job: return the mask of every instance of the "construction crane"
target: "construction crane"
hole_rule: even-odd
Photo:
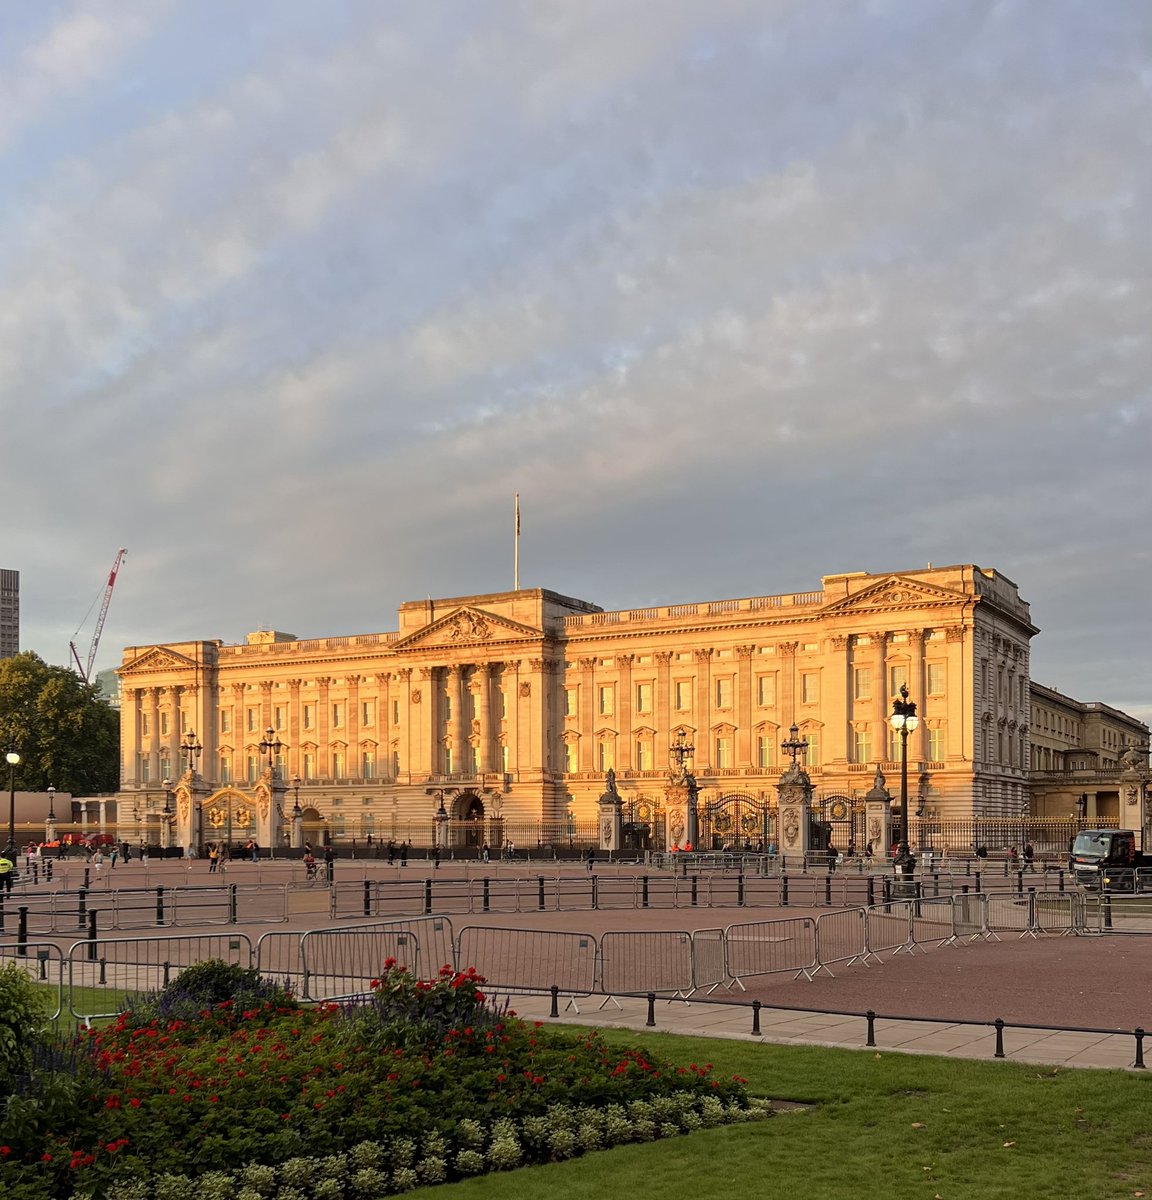
[[[69,644],[71,653],[81,677],[87,683],[91,682],[92,670],[118,572],[126,554],[126,549],[120,548],[109,574],[87,659],[86,665],[82,662],[74,639]],[[79,636],[79,627],[74,637]],[[86,622],[88,614],[84,614]]]

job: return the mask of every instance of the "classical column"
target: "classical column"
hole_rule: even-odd
[[[632,692],[632,676],[631,669],[634,657],[631,653],[616,656],[615,660],[619,675],[619,716],[617,720],[618,733],[617,740],[617,765],[621,773],[630,771],[634,764],[634,758],[632,738],[632,714],[634,706]]]
[[[889,761],[889,725],[888,718],[890,710],[888,695],[887,663],[888,631],[871,632],[873,673],[875,677],[873,684],[871,710],[869,721],[872,730],[874,756],[879,761]]]
[[[851,638],[845,635],[833,635],[829,640],[833,656],[831,676],[836,682],[822,696],[822,711],[826,718],[823,759],[826,764],[848,764],[852,759],[852,748],[850,736],[851,722],[850,714],[854,716],[853,670],[855,666],[855,648]],[[876,757],[883,757],[884,748],[882,743],[877,749]]]
[[[121,773],[126,782],[139,783],[140,727],[141,705],[144,694],[144,689],[133,687],[124,690],[122,701],[126,711],[120,722],[121,738]]]
[[[780,661],[780,688],[781,692],[779,710],[781,726],[798,720],[797,680],[796,675],[796,654],[798,647],[798,641],[777,643],[777,656]]]
[[[288,744],[288,761],[289,767],[284,773],[287,778],[302,774],[302,757],[301,744],[303,737],[301,705],[300,695],[303,681],[297,678],[286,681],[289,693],[288,712],[288,726],[286,732]]]
[[[492,664],[488,662],[480,662],[475,666],[474,677],[477,687],[478,754],[479,758],[479,770],[481,774],[489,774],[493,770],[491,752],[492,743],[491,694]]]
[[[579,770],[583,773],[591,773],[596,769],[595,754],[596,733],[598,712],[595,691],[595,672],[596,658],[584,657],[579,659],[581,671],[580,700],[580,730]]]
[[[696,688],[696,704],[697,726],[694,741],[696,751],[695,760],[697,767],[696,774],[710,774],[714,749],[712,745],[711,720],[712,707],[710,663],[713,656],[713,649],[696,649],[694,656],[697,665]]]
[[[672,719],[670,673],[671,652],[657,652],[654,656],[657,668],[655,707],[655,725],[654,766],[662,769],[669,760],[670,734]]]
[[[181,688],[177,686],[170,686],[163,689],[164,699],[169,715],[169,726],[166,744],[167,755],[174,765],[174,770],[180,771],[182,758],[181,743]],[[150,769],[150,781],[155,782],[160,779],[159,771],[161,738],[160,731],[160,705],[159,689],[157,689],[154,712],[153,735],[149,749]]]
[[[451,740],[452,754],[452,773],[457,775],[468,773],[471,765],[467,763],[468,744],[466,730],[466,722],[465,705],[468,694],[464,668],[461,664],[452,664],[447,667],[447,693],[451,701],[451,719],[447,731]]]
[[[752,751],[753,697],[752,662],[755,649],[754,645],[738,645],[736,649],[738,668],[736,692],[736,722],[737,728],[735,754],[735,763],[743,770],[750,773],[754,768]]]
[[[412,722],[411,699],[411,682],[412,668],[405,667],[398,669],[395,673],[398,710],[401,716],[401,725],[397,732],[397,738],[400,748],[400,761],[398,775],[402,771],[410,781],[413,768]]]
[[[257,740],[262,740],[264,736],[264,731],[273,726],[272,697],[273,685],[272,681],[264,680],[259,682],[260,698],[260,720]],[[201,736],[201,741],[205,740]]]
[[[925,634],[923,629],[908,630],[908,641],[910,656],[910,672],[909,689],[918,704],[921,717],[918,727],[909,737],[908,755],[910,763],[914,760],[918,763],[928,760],[927,748],[928,740],[928,722],[924,719],[927,709],[927,685],[924,650]]]
[[[356,675],[345,676],[347,717],[348,760],[345,767],[347,778],[362,779],[362,771],[360,737],[360,704],[359,687],[362,676]]]
[[[331,718],[329,695],[329,688],[333,681],[331,677],[318,676],[316,680],[317,690],[317,727],[316,731],[317,751],[316,773],[319,778],[330,778],[331,754],[330,738]]]

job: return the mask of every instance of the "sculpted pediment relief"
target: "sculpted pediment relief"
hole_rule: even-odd
[[[118,670],[117,674],[123,678],[139,673],[184,670],[197,667],[193,659],[163,647],[152,647],[130,663]]]
[[[461,607],[394,643],[393,651],[470,646],[482,647],[487,644],[521,640],[540,641],[544,631],[473,607]]]
[[[825,614],[889,611],[927,606],[953,605],[971,602],[972,597],[964,592],[932,585],[896,575],[892,575],[823,609]]]

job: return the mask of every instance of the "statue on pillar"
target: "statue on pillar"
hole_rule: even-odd
[[[1148,750],[1129,742],[1120,758],[1120,769],[1119,781],[1121,800],[1120,827],[1135,829],[1142,850],[1152,846],[1152,828],[1149,815],[1149,795],[1152,772],[1149,768]]]
[[[609,768],[606,777],[606,788],[599,798],[599,814],[600,849],[609,852],[621,850],[622,844],[622,801],[616,785],[615,769]]]
[[[874,855],[887,859],[892,842],[891,821],[891,796],[886,787],[885,777],[878,763],[877,765],[873,786],[864,796],[867,843],[872,849]]]

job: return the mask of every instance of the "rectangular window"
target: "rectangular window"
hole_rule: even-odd
[[[858,701],[870,700],[872,696],[872,672],[870,667],[856,667],[853,672],[853,691],[854,699]]]
[[[162,780],[170,780],[173,773],[172,768],[171,759],[163,754],[160,759],[160,776]]]
[[[598,710],[601,715],[612,715],[614,712],[614,686],[608,685],[599,687],[598,692]]]
[[[343,751],[339,750],[332,751],[332,774],[334,779],[341,779],[345,778],[345,756]]]
[[[502,744],[500,747],[501,765],[501,769],[503,773],[507,774],[509,770],[509,750],[507,745]]]
[[[344,707],[343,702],[333,702],[331,707],[332,719],[332,726],[334,729],[343,727],[344,721]]]
[[[638,770],[646,771],[653,769],[653,746],[651,738],[644,737],[637,739],[635,747],[636,765]]]
[[[140,722],[141,736],[146,738],[150,736],[151,727],[150,716],[148,713],[140,713]]]
[[[692,707],[692,685],[691,681],[685,680],[675,682],[674,686],[675,698],[675,706],[678,711],[689,711]]]
[[[275,757],[274,768],[274,778],[281,780],[286,779],[286,756],[282,753],[277,753]]]
[[[371,780],[375,778],[375,754],[373,750],[363,750],[361,756],[361,778],[365,780]]]
[[[757,680],[757,702],[760,707],[774,707],[776,703],[776,676],[772,675],[760,675]]]
[[[725,735],[715,738],[715,767],[719,769],[730,768],[733,764],[733,740],[731,736]]]
[[[866,729],[855,729],[853,735],[853,761],[858,764],[867,763],[871,760],[871,753],[872,747],[870,730]]]
[[[471,773],[475,775],[480,773],[480,751],[478,746],[472,746],[470,749]]]
[[[715,704],[718,709],[728,709],[732,707],[733,681],[731,677],[715,679]]]
[[[255,782],[258,776],[259,764],[257,757],[253,755],[248,755],[246,761],[246,778],[248,783],[251,784]]]
[[[942,762],[945,757],[945,730],[941,727],[930,727],[928,731],[928,749],[929,759],[934,762]]]
[[[232,782],[232,772],[231,759],[228,754],[221,754],[219,758],[219,782],[226,784]]]
[[[149,755],[140,755],[139,768],[139,775],[141,783],[147,783],[151,782],[151,772]]]
[[[577,689],[574,687],[565,688],[565,716],[573,717],[577,715]]]
[[[170,734],[170,714],[166,711],[160,713],[160,730],[161,736],[166,736]]]
[[[908,669],[907,664],[898,664],[892,666],[889,671],[890,679],[890,696],[898,696],[900,692],[900,688],[907,685],[908,679]]]
[[[507,718],[507,694],[503,688],[497,690],[497,713],[498,719],[503,720]]]
[[[281,705],[276,705],[273,711],[273,726],[276,731],[280,731],[286,728],[285,708]]]
[[[927,691],[929,695],[944,695],[946,688],[946,663],[928,663],[927,668]]]
[[[637,713],[650,713],[652,710],[653,687],[651,683],[638,683],[636,686],[636,709]]]
[[[374,725],[375,713],[375,701],[362,701],[361,706],[361,727],[370,727]]]
[[[313,729],[315,726],[315,705],[311,703],[307,703],[302,706],[302,723],[304,729]]]
[[[180,732],[182,735],[188,733],[190,728],[188,714],[182,711],[180,714]]]
[[[391,755],[392,774],[392,778],[395,779],[398,777],[400,770],[400,756],[399,751],[393,751]]]
[[[760,770],[772,770],[775,765],[775,745],[774,738],[761,734],[757,739],[757,765]]]
[[[807,740],[808,746],[807,751],[801,760],[807,767],[815,767],[819,765],[819,730],[810,730],[800,735]]]
[[[578,769],[576,761],[577,756],[576,749],[576,744],[572,742],[565,742],[563,745],[564,771],[570,774],[576,772]]]
[[[305,752],[303,756],[303,778],[307,781],[313,781],[316,777],[315,762],[315,754],[311,752]]]
[[[819,699],[819,674],[815,672],[803,672],[801,676],[801,699],[803,704],[816,704]]]
[[[346,819],[344,815],[340,814],[334,814],[332,818],[332,831],[334,836],[339,837],[345,836],[346,830]]]
[[[257,731],[259,723],[258,716],[259,710],[255,707],[248,707],[246,710],[246,728],[248,732],[253,732]]]
[[[453,772],[453,752],[451,747],[445,747],[443,752],[444,762],[444,769],[445,773],[451,775]]]
[[[474,692],[470,691],[466,693],[466,706],[467,718],[469,721],[477,719],[477,697]]]
[[[443,708],[445,721],[452,721],[453,702],[451,694],[445,694],[443,698]]]
[[[392,725],[398,725],[400,721],[400,704],[398,700],[393,700],[392,705]]]
[[[232,731],[232,713],[231,709],[221,709],[219,713],[219,723],[220,733],[227,734]]]
[[[602,740],[598,745],[599,769],[602,773],[614,768],[614,743],[610,740]]]

